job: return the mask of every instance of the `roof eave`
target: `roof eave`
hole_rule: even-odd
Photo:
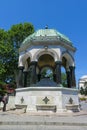
[[[51,41],[49,40],[44,41],[42,40],[43,41],[39,40],[41,41],[37,40],[33,40],[27,44],[22,45],[19,49],[19,52],[25,51],[26,49],[31,47],[32,46],[43,45],[41,46],[46,45],[60,45],[75,52],[77,49],[73,46],[71,46],[73,45],[59,40],[54,40],[56,41],[52,40]]]

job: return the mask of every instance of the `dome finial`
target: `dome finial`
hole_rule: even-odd
[[[46,24],[45,29],[48,29],[48,25],[47,26]]]

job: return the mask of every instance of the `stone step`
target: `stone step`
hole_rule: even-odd
[[[46,122],[42,121],[44,122],[40,121],[31,121],[33,122],[29,121],[24,122],[22,121],[0,121],[0,125],[43,125],[47,126],[45,125],[50,126],[52,125],[53,126],[57,125],[55,126],[87,126],[87,123],[79,123],[75,122],[77,123],[74,122],[70,122],[72,123],[68,122],[50,122],[46,121],[48,122],[44,121]]]

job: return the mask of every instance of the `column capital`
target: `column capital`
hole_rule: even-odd
[[[24,66],[19,66],[19,68],[18,66],[19,70],[23,70],[24,68]]]
[[[75,69],[75,66],[69,66],[70,69]]]
[[[24,71],[22,72],[27,74],[28,72],[29,71]]]
[[[55,61],[56,65],[58,64],[61,65],[62,63],[62,61]]]
[[[37,61],[31,61],[30,65],[37,65]]]

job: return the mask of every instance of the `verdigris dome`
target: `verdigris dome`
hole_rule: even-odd
[[[30,45],[36,42],[41,42],[42,43],[47,41],[47,42],[51,41],[50,42],[56,41],[54,42],[62,41],[60,42],[65,42],[65,43],[70,45],[71,47],[72,45],[72,43],[69,38],[55,30],[56,29],[41,29],[39,30],[38,30],[26,38],[21,45],[21,47],[22,47],[28,44],[29,45]]]

